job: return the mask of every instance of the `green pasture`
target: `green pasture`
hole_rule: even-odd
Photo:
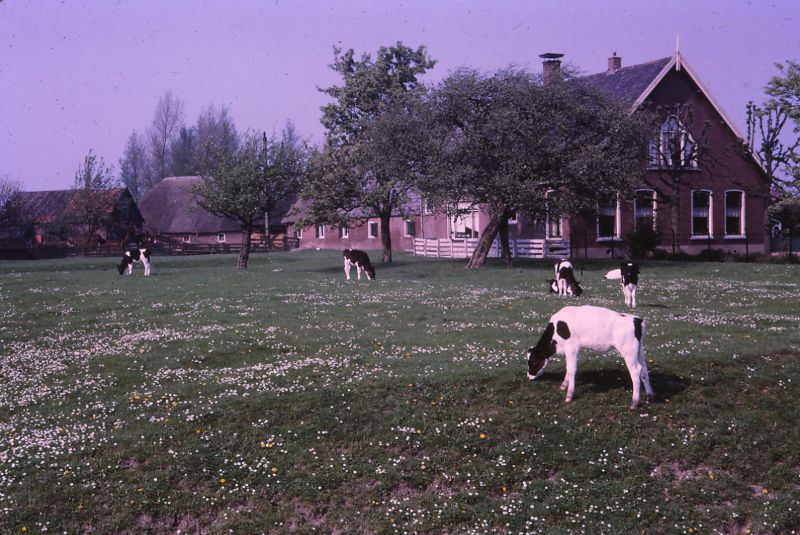
[[[535,343],[550,315],[566,304],[590,304],[625,310],[619,283],[602,278],[614,261],[574,262],[585,293],[581,298],[561,298],[547,293],[552,261],[466,271],[463,261],[424,259],[396,253],[394,265],[376,263],[377,281],[345,281],[339,251],[254,254],[247,272],[236,273],[234,256],[155,257],[151,278],[137,264],[132,277],[117,275],[114,258],[0,262],[0,532],[5,533],[655,533],[793,533],[800,527],[800,265],[644,262],[636,312],[647,321],[645,348],[658,401],[629,411],[630,380],[621,358],[613,355],[583,354],[573,403],[565,404],[559,387],[564,371],[562,357],[554,360],[539,381],[526,381],[525,351]]]

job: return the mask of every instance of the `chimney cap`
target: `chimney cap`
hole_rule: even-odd
[[[560,53],[544,53],[539,55],[539,57],[548,60],[554,60],[560,58],[564,56],[564,54]]]

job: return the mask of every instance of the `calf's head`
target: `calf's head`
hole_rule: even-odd
[[[555,331],[553,323],[549,323],[536,345],[528,350],[528,368],[527,379],[533,380],[539,377],[548,363],[549,359],[556,351],[556,343],[553,339],[553,335]]]

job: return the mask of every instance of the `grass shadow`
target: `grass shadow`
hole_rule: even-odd
[[[589,393],[604,393],[614,390],[631,388],[631,380],[626,368],[612,368],[591,369],[582,372],[579,370],[576,377],[576,390],[582,386]],[[658,400],[668,399],[680,394],[689,388],[691,383],[689,379],[672,374],[654,371],[650,371],[651,384]],[[555,372],[545,372],[536,381],[560,384],[563,380],[563,373]]]

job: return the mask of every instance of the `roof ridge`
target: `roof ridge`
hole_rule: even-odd
[[[581,78],[585,78],[595,76],[616,74],[622,71],[628,70],[641,67],[653,65],[662,62],[669,62],[672,58],[672,56],[666,56],[668,57],[660,58],[644,62],[626,66],[620,68],[612,71],[608,71],[608,70],[586,75]]]

